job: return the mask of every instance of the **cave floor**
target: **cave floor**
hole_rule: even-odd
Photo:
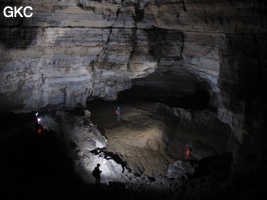
[[[148,176],[156,175],[164,175],[169,164],[177,160],[185,160],[185,155],[184,150],[188,142],[192,148],[191,160],[199,160],[204,157],[212,155],[221,154],[227,152],[226,148],[228,129],[220,122],[216,118],[216,113],[210,110],[194,111],[178,109],[179,117],[174,114],[174,109],[160,103],[154,103],[137,101],[127,102],[111,102],[97,101],[88,103],[88,108],[91,112],[91,119],[98,127],[102,134],[106,136],[108,141],[106,146],[107,150],[121,155],[125,160],[134,173],[140,174],[144,172]],[[116,118],[115,110],[121,106],[121,119],[119,122]]]
[[[139,102],[134,102],[88,102],[88,108],[92,114],[91,119],[93,123],[98,125],[98,129],[105,135],[108,140],[106,147],[108,151],[114,152],[122,156],[127,162],[130,168],[136,173],[144,173],[148,175],[164,174],[167,166],[177,160],[184,160],[184,148],[186,143],[189,143],[193,149],[191,160],[196,161],[207,156],[211,153],[221,154],[227,152],[226,146],[228,129],[216,119],[216,113],[207,109],[200,111],[192,111],[181,109],[175,109],[159,103]],[[159,194],[149,190],[139,194],[131,190],[127,190],[123,187],[108,185],[97,188],[93,185],[84,185],[76,175],[73,169],[72,161],[66,156],[62,149],[61,144],[54,140],[54,137],[35,138],[31,141],[26,140],[22,140],[18,137],[10,137],[18,135],[21,126],[31,119],[24,115],[17,118],[3,116],[0,130],[2,134],[1,143],[1,154],[0,177],[2,188],[10,199],[15,196],[21,199],[92,199],[92,197],[100,199],[105,199],[111,196],[119,199],[123,199],[131,197],[130,199],[160,199],[166,193]],[[121,108],[121,121],[116,120],[115,110],[119,105]]]

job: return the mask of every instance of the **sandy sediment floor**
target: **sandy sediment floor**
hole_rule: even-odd
[[[180,160],[185,159],[185,155],[184,151],[186,143],[189,143],[193,148],[191,159],[198,160],[206,156],[223,153],[227,152],[226,146],[228,130],[222,123],[217,120],[216,113],[209,110],[196,111],[194,112],[188,110],[171,108],[163,104],[158,103],[136,102],[121,103],[115,102],[92,102],[87,106],[92,113],[92,119],[93,123],[97,124],[100,131],[106,136],[108,141],[106,146],[107,150],[118,154],[122,156],[134,173],[140,174],[144,173],[149,176],[156,175],[164,175],[169,164],[171,164],[176,160]],[[115,111],[119,105],[121,108],[121,119],[119,122],[116,118]]]

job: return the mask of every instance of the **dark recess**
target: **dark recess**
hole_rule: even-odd
[[[166,95],[162,89],[155,88],[148,86],[133,86],[132,88],[121,92],[118,96],[118,101],[129,101],[133,100],[140,101],[159,102],[164,103],[172,107],[179,107],[187,109],[200,110],[205,109],[208,105],[210,101],[210,95],[208,90],[201,88],[197,88],[194,94],[190,95],[183,96],[179,96],[174,93],[169,93],[171,94]]]
[[[141,21],[143,18],[144,20],[144,10],[140,8],[140,5],[138,4],[134,4],[135,10],[135,12],[136,16],[133,16],[135,23],[137,23]]]
[[[150,55],[154,57],[154,59],[158,61],[163,57],[168,57],[170,50],[174,44],[174,43],[183,42],[184,38],[183,39],[183,35],[180,31],[176,30],[170,30],[158,28],[154,27],[153,29],[146,30],[148,38],[149,52]],[[172,57],[172,59],[180,60],[182,59],[180,55],[180,53],[178,53],[176,57]]]

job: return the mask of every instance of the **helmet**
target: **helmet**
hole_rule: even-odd
[[[120,107],[117,108],[120,109]]]

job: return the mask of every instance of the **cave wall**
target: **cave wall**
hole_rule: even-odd
[[[118,92],[131,88],[132,84],[139,86],[145,85],[156,88],[163,88],[157,92],[180,96],[192,95],[202,81],[211,85],[211,103],[218,107],[220,90],[218,83],[220,68],[220,51],[225,48],[227,34],[245,33],[250,34],[256,32],[263,33],[265,20],[264,15],[265,3],[258,1],[245,2],[241,1],[230,2],[226,1],[208,1],[204,2],[196,0],[183,1],[175,0],[166,0],[162,1],[152,0],[119,1],[111,0],[92,1],[86,0],[64,0],[60,1],[48,0],[40,2],[35,2],[28,0],[19,1],[1,0],[1,9],[8,5],[27,6],[33,6],[34,12],[33,18],[5,18],[1,12],[0,28],[2,33],[0,38],[1,52],[1,80],[0,84],[1,100],[1,110],[5,111],[14,109],[27,110],[37,109],[46,105],[65,104],[70,106],[85,105],[87,99],[100,98],[107,100],[116,100]]]
[[[217,82],[219,68],[218,49],[223,39],[221,31],[225,29],[218,20],[209,20],[209,15],[222,14],[222,10],[232,8],[232,15],[235,15],[234,6],[228,3],[223,4],[219,3],[210,4],[197,1],[136,1],[114,1],[64,0],[60,1],[48,0],[40,2],[35,2],[28,0],[19,1],[1,0],[1,9],[8,5],[32,6],[34,10],[33,18],[5,18],[1,12],[0,28],[2,33],[0,38],[1,50],[1,80],[0,84],[1,98],[1,110],[6,111],[14,109],[27,110],[37,109],[46,105],[65,104],[71,106],[79,104],[85,105],[87,99],[100,98],[108,100],[115,100],[119,91],[131,88],[131,80],[144,77],[152,74],[151,79],[145,80],[145,84],[157,87],[161,84],[163,88],[171,88],[168,92],[178,96],[193,94],[198,84],[203,80],[211,85],[213,94],[218,93]],[[141,84],[137,80],[136,85]]]
[[[221,89],[221,106],[219,109],[219,118],[220,120],[229,124],[233,131],[236,142],[233,148],[234,162],[234,171],[239,172],[241,171],[254,174],[255,172],[260,173],[265,177],[266,165],[267,161],[264,155],[266,148],[264,141],[266,141],[266,121],[267,117],[266,112],[266,100],[267,82],[266,78],[267,72],[266,68],[267,64],[265,56],[267,52],[266,48],[267,42],[266,34],[259,33],[249,34],[240,33],[238,34],[226,34],[226,48],[222,49],[220,57],[221,57],[219,81],[219,86]]]
[[[262,124],[266,118],[266,91],[266,4],[263,0],[243,1],[239,0],[235,1],[165,0],[50,0],[37,1],[25,0],[20,1],[1,0],[1,10],[8,5],[24,6],[29,5],[33,7],[34,13],[33,18],[6,18],[0,12],[0,103],[1,112],[12,110],[28,111],[51,105],[65,104],[69,106],[84,105],[88,99],[101,98],[107,100],[116,100],[118,92],[131,88],[133,83],[136,86],[149,86],[156,88],[160,87],[169,89],[168,93],[180,96],[193,94],[200,83],[204,82],[210,84],[211,103],[219,109],[219,119],[229,124],[233,131],[236,143],[232,147],[236,162],[235,166],[241,166],[251,158],[263,161],[262,156],[255,156],[256,153],[249,153],[245,146],[255,149],[264,138],[264,131],[266,127]],[[266,149],[266,145],[260,145],[263,153]],[[242,157],[240,152],[247,156]]]

